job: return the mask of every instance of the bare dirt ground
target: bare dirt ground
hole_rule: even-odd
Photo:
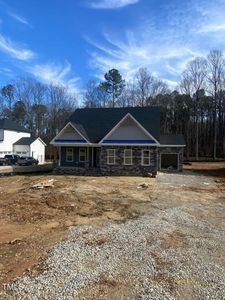
[[[185,166],[185,172],[178,174],[159,173],[156,179],[136,177],[84,177],[45,175],[33,176],[12,176],[0,178],[0,283],[2,288],[14,278],[23,274],[39,274],[42,270],[42,262],[47,256],[49,250],[59,242],[66,239],[69,227],[84,224],[94,224],[98,226],[104,226],[109,220],[119,224],[129,220],[135,220],[144,215],[153,216],[159,212],[172,208],[185,206],[185,210],[198,221],[206,221],[218,230],[225,233],[225,163],[194,163],[189,166]],[[161,240],[162,249],[174,249],[188,246],[187,239],[184,233],[178,227],[176,231]],[[215,251],[217,262],[225,268],[224,244]],[[38,189],[33,185],[40,183],[50,183],[48,188]],[[99,295],[93,294],[92,299],[100,299]],[[109,286],[113,294],[113,286]],[[89,289],[87,295],[91,294]],[[192,299],[187,297],[182,299]]]

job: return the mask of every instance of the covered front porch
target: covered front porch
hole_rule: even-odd
[[[62,146],[58,147],[59,155],[58,167],[83,168],[84,169],[96,168],[99,168],[100,154],[100,147],[87,146],[81,145],[83,146]]]

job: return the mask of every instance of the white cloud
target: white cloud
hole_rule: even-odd
[[[104,39],[100,42],[86,37],[87,42],[92,46],[92,50],[89,50],[90,58],[89,64],[97,78],[102,80],[105,72],[112,68],[117,68],[126,79],[130,79],[137,70],[141,67],[147,67],[151,72],[156,74],[167,81],[169,85],[174,87],[179,80],[180,75],[184,70],[188,62],[198,56],[203,56],[208,54],[211,49],[217,49],[225,50],[224,39],[221,39],[221,32],[225,31],[224,15],[225,11],[225,4],[224,0],[215,0],[209,5],[208,1],[204,0],[195,1],[191,0],[178,6],[173,2],[160,5],[160,11],[157,16],[149,14],[146,19],[142,18],[140,26],[136,28],[125,29],[115,32],[109,30],[102,35]],[[214,32],[213,36],[209,31]],[[206,34],[203,35],[204,30]]]
[[[3,67],[0,68],[0,73],[5,76],[7,76],[11,78],[15,75],[13,71],[11,69]]]
[[[9,16],[10,16],[17,21],[27,26],[30,26],[29,22],[23,17],[10,11],[8,12]]]
[[[25,61],[29,60],[35,56],[35,53],[28,49],[23,48],[22,46],[14,42],[0,34],[0,50],[10,55],[10,56],[19,60]]]
[[[200,55],[200,53],[189,48],[181,43],[174,43],[165,37],[156,38],[152,35],[141,34],[139,30],[136,34],[127,31],[124,38],[119,39],[106,34],[104,44],[89,41],[96,49],[90,53],[91,58],[90,61],[90,66],[95,69],[97,78],[102,78],[105,72],[112,68],[117,68],[127,80],[132,78],[135,72],[141,67],[147,67],[152,73],[156,73],[160,77],[164,78],[168,81],[172,82],[172,78],[177,78],[184,69],[187,62],[195,57]]]
[[[218,24],[214,23],[206,25],[201,28],[200,28],[198,32],[201,33],[213,33],[225,31],[225,23]]]
[[[140,1],[138,0],[92,0],[94,1],[90,1],[89,4],[90,7],[96,9],[115,9],[124,7],[129,5],[138,3]]]
[[[68,61],[63,65],[54,63],[52,62],[53,63],[41,64],[36,64],[32,66],[27,67],[27,71],[40,80],[49,83],[55,84],[62,85],[68,88],[69,91],[73,93],[79,94],[79,89],[77,85],[78,80],[80,79],[77,77],[71,76],[71,65]]]

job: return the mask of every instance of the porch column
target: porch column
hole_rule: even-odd
[[[61,147],[59,147],[58,150],[59,150],[58,153],[59,156],[58,163],[59,168],[61,165]]]

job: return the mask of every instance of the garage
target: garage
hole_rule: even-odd
[[[161,153],[161,169],[165,169],[178,170],[178,160],[179,158],[178,153]]]

